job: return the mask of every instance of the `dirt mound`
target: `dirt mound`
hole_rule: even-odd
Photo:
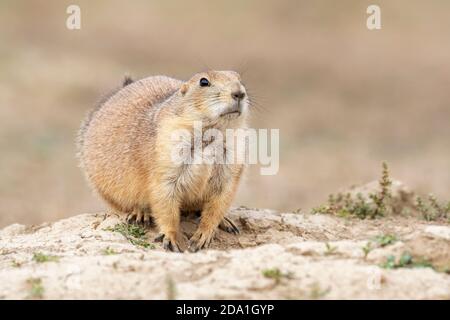
[[[427,298],[450,299],[450,277],[446,272],[450,265],[450,228],[446,225],[435,225],[413,218],[393,217],[371,220],[350,219],[321,214],[278,213],[270,210],[249,209],[241,207],[231,210],[230,216],[242,230],[238,237],[219,230],[211,249],[195,253],[180,254],[164,252],[158,243],[154,243],[155,229],[130,228],[123,224],[123,219],[117,216],[101,214],[84,214],[60,221],[34,226],[12,225],[0,231],[0,298],[38,298],[59,299],[63,298],[154,299],[178,298],[182,299],[221,298],[297,299],[322,298],[405,298],[422,299]],[[187,237],[191,234],[196,224],[196,220],[186,216],[181,224]]]

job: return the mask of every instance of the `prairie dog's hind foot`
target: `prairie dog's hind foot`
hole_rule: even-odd
[[[188,245],[188,251],[195,252],[199,250],[209,248],[218,228],[233,234],[238,234],[239,230],[235,223],[229,218],[225,216],[226,210],[223,205],[223,201],[216,200],[206,204],[205,207],[202,211],[201,219],[196,231],[189,240]]]
[[[238,235],[240,232],[239,228],[236,225],[230,218],[226,217],[224,217],[220,223],[219,225],[219,229],[231,234]]]
[[[196,252],[202,249],[208,249],[214,237],[214,232],[208,231],[202,232],[201,230],[197,230],[194,234],[189,240],[188,245],[188,250],[191,252]]]

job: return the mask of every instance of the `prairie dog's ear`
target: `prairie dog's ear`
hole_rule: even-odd
[[[187,83],[183,83],[180,88],[180,91],[183,96],[187,91],[188,89],[188,85]]]

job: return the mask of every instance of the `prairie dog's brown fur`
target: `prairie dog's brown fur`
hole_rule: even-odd
[[[228,128],[245,128],[249,102],[243,85],[238,74],[232,71],[209,71],[194,75],[191,79],[185,82],[164,76],[153,76],[134,82],[130,79],[124,82],[124,87],[110,97],[98,108],[91,112],[81,127],[78,138],[79,157],[81,165],[89,182],[102,198],[116,211],[128,214],[138,222],[148,222],[152,216],[159,228],[163,239],[164,248],[181,252],[179,227],[180,211],[189,210],[197,210],[202,212],[200,224],[189,242],[189,250],[194,251],[209,246],[217,226],[236,228],[225,216],[236,190],[240,178],[244,168],[242,164],[177,164],[172,161],[171,155],[174,145],[172,134],[175,130],[185,129],[192,133],[194,122],[201,121],[204,128],[214,128],[224,132]]]

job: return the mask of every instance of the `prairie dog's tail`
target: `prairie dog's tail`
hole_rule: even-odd
[[[127,74],[124,78],[122,87],[123,86],[124,87],[134,82],[134,80],[128,75]]]

